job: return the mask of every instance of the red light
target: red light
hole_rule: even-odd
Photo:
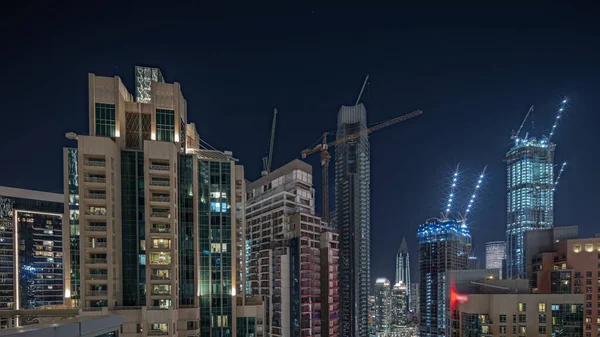
[[[455,287],[454,282],[451,283],[450,300],[450,306],[452,311],[454,311],[456,306],[456,303],[466,303],[468,300],[468,296],[464,294],[461,294],[457,292]]]

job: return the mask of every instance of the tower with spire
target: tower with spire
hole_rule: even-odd
[[[396,259],[396,275],[395,280],[396,284],[400,283],[405,285],[407,290],[407,300],[411,299],[410,298],[410,263],[408,248],[407,243],[404,236],[402,240]]]

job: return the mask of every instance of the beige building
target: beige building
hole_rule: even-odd
[[[584,298],[582,294],[471,294],[465,303],[457,304],[453,317],[452,336],[466,337],[471,336],[517,336],[522,337],[559,336],[555,333],[561,332],[560,336],[583,336],[583,306]]]
[[[70,305],[91,314],[109,311],[124,315],[122,336],[166,335],[171,336],[232,336],[236,328],[235,302],[238,250],[237,221],[243,221],[243,167],[238,165],[230,152],[204,148],[194,125],[187,120],[187,105],[178,83],[165,83],[159,69],[136,67],[136,98],[131,95],[118,77],[102,77],[89,74],[89,136],[68,134],[69,138],[77,140],[77,147],[64,149],[65,185],[65,230],[65,270],[72,270],[65,275]]]

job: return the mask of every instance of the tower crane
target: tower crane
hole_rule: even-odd
[[[351,140],[357,139],[378,130],[406,120],[420,115],[424,112],[419,110],[389,120],[375,125],[357,132],[327,143],[328,132],[323,133],[322,139],[322,143],[311,149],[306,149],[301,152],[302,158],[304,158],[313,153],[320,152],[322,175],[322,189],[323,199],[322,197],[323,209],[322,211],[324,220],[329,222],[329,165],[331,156],[328,150],[330,146],[335,146]]]
[[[517,143],[518,141],[518,137],[520,133],[523,128],[525,123],[529,116],[534,110],[534,106],[532,105],[528,111],[519,128],[515,133],[513,130],[513,133],[511,137],[511,139],[517,139]],[[527,138],[527,137],[528,136],[524,137]]]
[[[275,134],[276,126],[276,122],[278,111],[277,109],[274,109],[273,116],[271,133],[269,143],[268,151],[262,159],[263,159],[263,171],[261,172],[261,176],[264,176],[270,173],[272,161],[274,145]]]

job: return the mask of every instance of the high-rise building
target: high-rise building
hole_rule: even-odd
[[[370,290],[370,161],[368,136],[364,135],[358,138],[344,142],[336,146],[335,157],[335,219],[340,238],[340,273],[341,337],[368,337],[368,298]],[[367,128],[367,113],[363,103],[353,106],[342,106],[339,111],[337,125],[337,139],[341,138]]]
[[[420,337],[444,336],[446,332],[446,313],[448,309],[447,297],[446,272],[454,270],[466,270],[469,266],[468,260],[471,255],[471,236],[468,227],[464,222],[452,220],[441,221],[437,219],[431,219],[418,227],[417,237],[419,260],[419,284],[420,306],[419,319]]]
[[[247,259],[247,277],[251,296],[261,296],[265,299],[266,323],[267,334],[271,336],[294,336],[318,334],[331,337],[337,337],[339,332],[338,265],[338,235],[330,230],[320,217],[314,215],[314,191],[312,183],[312,167],[299,160],[295,160],[247,185],[246,221],[248,246]]]
[[[554,190],[554,158],[555,144],[551,143],[545,137],[539,140],[535,138],[516,138],[515,145],[506,153],[507,173],[507,207],[506,250],[507,278],[526,279],[526,263],[524,237],[526,231],[552,228],[553,224]]]
[[[63,208],[64,200],[63,195],[59,194],[5,187],[0,187],[0,310],[38,309],[45,306],[62,305],[66,294],[64,285],[63,268]],[[8,323],[6,318],[0,318],[0,326],[18,326],[36,322],[36,318],[25,317],[20,320]]]
[[[408,288],[405,284],[401,283],[397,283],[393,285],[391,293],[392,302],[391,307],[391,324],[390,331],[393,332],[399,328],[407,324],[408,302],[408,295],[407,297]]]
[[[410,302],[410,283],[411,285],[410,278],[410,261],[407,243],[404,237],[401,243],[400,248],[396,256],[396,274],[395,283],[397,284],[399,283],[405,285],[406,289],[406,294]]]
[[[502,261],[505,255],[505,241],[493,241],[491,242],[487,242],[485,246],[486,252],[485,269],[498,269],[500,272],[500,278],[503,278],[502,271]]]
[[[69,220],[65,251],[65,270],[72,270],[65,278],[70,287],[70,304],[92,314],[104,308],[124,316],[122,336],[137,336],[142,332],[149,335],[177,335],[183,333],[214,337],[231,336],[236,330],[236,314],[234,297],[237,287],[237,213],[243,209],[243,167],[238,166],[230,151],[204,150],[194,124],[187,124],[187,105],[178,83],[165,83],[159,69],[136,67],[136,98],[131,95],[118,77],[89,76],[89,136],[68,134],[69,138],[77,139],[77,148],[64,149],[66,205],[63,212]]]
[[[392,286],[390,281],[385,278],[377,278],[374,288],[375,299],[374,310],[374,324],[376,333],[379,335],[389,332],[393,320],[392,317]]]

